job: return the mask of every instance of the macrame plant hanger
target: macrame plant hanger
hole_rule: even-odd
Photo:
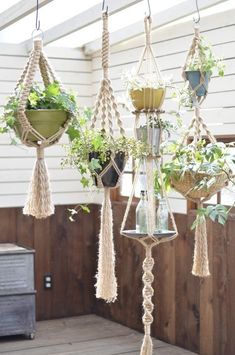
[[[198,96],[197,91],[201,86],[205,87],[205,73],[200,71],[200,82],[196,87],[192,88],[194,111],[194,116],[179,146],[179,150],[187,144],[192,136],[193,138],[191,145],[195,154],[197,150],[197,143],[203,138],[207,138],[212,143],[216,143],[216,139],[210,131],[201,115],[201,104],[205,99],[207,95],[207,87],[205,91],[205,96]],[[187,199],[196,203],[198,208],[203,208],[203,203],[210,199],[214,194],[221,190],[227,183],[228,178],[226,172],[218,175],[216,183],[206,191],[192,189],[192,181],[193,177],[189,174],[185,177],[183,182],[174,180],[171,185]],[[192,274],[201,277],[210,276],[208,255],[207,232],[206,220],[204,216],[202,216],[199,223],[196,225],[195,234],[195,241],[193,263]],[[184,65],[182,75],[185,81],[188,81],[187,70],[191,62],[192,64],[196,59],[200,64],[202,59],[198,47],[200,40],[200,34],[199,27],[200,15],[198,10],[199,17],[197,21],[194,20],[195,24],[195,34]]]
[[[25,145],[31,147],[35,147],[37,151],[37,159],[34,167],[27,198],[23,211],[24,214],[33,216],[37,218],[45,218],[54,213],[54,208],[51,197],[50,185],[47,167],[44,158],[44,149],[58,142],[66,128],[70,117],[69,113],[65,124],[53,135],[48,138],[43,137],[40,133],[35,130],[30,123],[26,113],[26,107],[29,94],[32,87],[36,72],[38,67],[45,87],[54,82],[54,81],[58,82],[62,91],[64,90],[59,80],[53,70],[43,50],[42,40],[39,38],[34,39],[33,47],[26,65],[18,82],[17,82],[13,96],[16,96],[20,88],[18,109],[17,110],[17,121],[20,128],[17,131],[20,135],[21,142]],[[40,23],[38,20],[38,8],[37,6],[36,30],[40,32]]]
[[[143,262],[143,289],[142,293],[143,297],[143,307],[144,313],[142,319],[145,333],[140,354],[143,355],[151,355],[153,352],[153,346],[151,336],[151,325],[153,321],[152,313],[154,306],[152,299],[154,292],[152,285],[154,278],[152,271],[154,264],[154,260],[152,256],[152,248],[162,243],[171,241],[177,237],[178,233],[174,218],[168,198],[164,188],[161,170],[161,157],[159,151],[152,147],[151,152],[143,161],[137,163],[131,194],[128,201],[121,228],[121,235],[139,242],[145,248],[145,258]],[[140,174],[142,175],[141,169],[142,163],[145,167],[146,173],[147,211],[147,234],[139,233],[135,230],[125,230],[125,226],[127,221],[135,191]],[[159,178],[161,182],[162,190],[161,196],[165,198],[172,223],[173,230],[165,232],[161,231],[156,231],[156,212],[154,188],[154,167],[156,167]],[[144,19],[145,25],[146,41],[144,50],[139,62],[138,69],[139,73],[145,59],[150,62],[147,66],[147,74],[156,75],[159,80],[162,80],[160,71],[156,62],[151,45],[151,17],[149,16]],[[133,111],[136,117],[135,126],[135,134],[137,135],[136,131],[141,114],[143,115],[147,126],[147,130],[148,142],[151,142],[152,133],[149,121],[154,118],[158,119],[163,111],[153,108]],[[160,141],[162,141],[162,133],[160,129]]]
[[[104,186],[102,179],[109,169],[115,169],[119,177],[118,181],[115,188],[118,186],[122,173],[115,161],[115,152],[111,152],[110,161],[102,172],[96,174],[97,184],[98,188],[104,188],[104,198],[101,210],[101,223],[99,236],[98,267],[96,289],[96,297],[103,299],[108,302],[114,302],[117,297],[117,282],[115,274],[115,254],[113,238],[113,221],[112,208],[110,198],[110,187]],[[101,128],[105,135],[110,137],[111,140],[114,139],[114,127],[113,123],[115,118],[121,136],[125,135],[117,105],[109,77],[109,43],[108,20],[108,9],[105,10],[102,15],[103,24],[102,43],[102,61],[103,77],[100,86],[95,105],[94,113],[92,119],[91,128],[93,129],[98,128],[98,123],[101,122]],[[102,10],[104,9],[104,4]]]

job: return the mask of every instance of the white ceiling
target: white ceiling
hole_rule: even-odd
[[[101,9],[101,0],[54,0],[39,9],[39,16],[42,30],[46,31],[83,12],[100,3]],[[54,41],[49,44],[51,46],[78,48],[101,37],[101,21],[97,20],[96,22],[89,25],[64,37]],[[35,27],[35,11],[4,29],[0,33],[0,42],[11,43],[20,43],[29,39]],[[129,7],[110,16],[109,27],[111,33],[119,30],[124,27],[131,25],[141,20],[144,16],[146,11],[148,11],[147,2],[143,0],[134,5]],[[186,0],[150,0],[152,14],[156,14],[168,9]],[[227,0],[218,5],[210,7],[210,9],[201,11],[201,15],[203,16],[235,8],[235,0]],[[19,0],[0,1],[0,13],[15,5]],[[112,11],[112,5],[116,0],[107,0],[106,3]],[[199,8],[202,3],[205,0],[199,0]]]

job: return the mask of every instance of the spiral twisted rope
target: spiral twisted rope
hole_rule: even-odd
[[[108,73],[109,65],[109,42],[108,19],[108,15],[105,11],[103,14],[103,24],[102,47],[102,60],[103,78],[101,82],[100,88],[96,99],[94,111],[91,121],[91,129],[94,129],[96,124],[100,119],[101,123],[101,128],[107,132],[111,138],[114,136],[113,122],[115,118],[121,136],[125,136],[125,133],[118,109],[109,77],[109,71]]]
[[[143,292],[143,302],[144,314],[142,319],[143,323],[146,327],[150,327],[153,321],[153,317],[152,314],[154,307],[153,302],[152,304],[152,299],[154,292],[153,287],[152,289],[152,284],[154,280],[154,276],[152,272],[152,271],[154,264],[154,260],[152,257],[151,253],[152,247],[150,246],[146,246],[146,257],[144,260],[143,265],[143,269],[144,273],[142,279],[144,285]]]

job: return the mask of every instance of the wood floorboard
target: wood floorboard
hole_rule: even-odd
[[[84,316],[61,319],[38,322],[36,336],[34,340],[26,340],[22,337],[12,337],[0,338],[0,354],[13,355],[96,355],[139,355],[139,350],[141,346],[143,335],[133,330],[116,323],[110,321],[94,315]],[[161,355],[196,355],[193,353],[170,345],[158,340],[154,339],[154,354]]]

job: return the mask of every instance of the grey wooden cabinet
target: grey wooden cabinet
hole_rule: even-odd
[[[22,334],[26,335],[30,339],[34,338],[35,330],[35,301],[34,278],[34,250],[18,246],[14,244],[6,244],[0,243],[0,336],[4,336]]]

